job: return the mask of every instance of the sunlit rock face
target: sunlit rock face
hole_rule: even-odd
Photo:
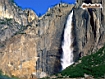
[[[40,37],[41,37],[38,43],[38,56],[39,58],[37,62],[37,68],[36,66],[37,70],[37,77],[41,77],[40,73],[41,74],[42,73],[46,73],[48,75],[54,74],[59,72],[60,70],[61,72],[61,59],[62,53],[61,49],[62,50],[61,46],[62,42],[62,38],[64,27],[66,23],[66,20],[71,9],[73,5],[59,4],[57,5],[53,8],[48,11],[44,16],[40,17],[40,22],[38,22],[38,25],[40,25],[39,30],[40,28],[39,33]]]
[[[31,10],[28,10],[24,11],[15,4],[16,3],[10,2],[13,0],[0,0],[0,19],[6,18],[11,19],[13,19],[20,24],[22,24],[24,26],[28,25],[28,22],[30,22],[34,19],[37,19],[38,18],[36,14]],[[31,18],[30,16],[31,13]]]
[[[57,5],[53,8],[49,9],[49,11],[43,16],[39,18],[37,17],[33,11],[28,9],[23,11],[24,10],[19,9],[16,5],[8,0],[7,0],[8,5],[4,4],[3,7],[4,5],[8,6],[11,2],[11,6],[14,7],[14,6],[18,8],[15,9],[15,7],[12,11],[11,8],[5,8],[8,10],[9,9],[11,12],[15,10],[17,12],[13,12],[13,14],[8,12],[12,17],[7,17],[3,15],[3,16],[4,17],[0,19],[1,27],[0,32],[0,68],[4,73],[10,76],[12,75],[20,77],[27,79],[35,76],[38,78],[39,78],[43,77],[47,75],[47,76],[52,74],[57,73],[61,70],[61,63],[60,59],[62,54],[61,49],[61,40],[65,23],[70,10],[72,9],[73,5],[63,4],[59,4]],[[23,21],[25,17],[27,21]],[[17,22],[19,21],[15,19],[20,19],[21,21]],[[1,0],[5,3],[6,0]],[[21,16],[20,18],[20,14],[25,16]],[[1,18],[2,16],[2,15],[0,15]],[[17,17],[14,16],[16,15]]]
[[[62,68],[62,64],[61,59],[63,54],[62,47],[63,37],[65,28],[67,23],[67,19],[71,11],[72,10],[73,10],[72,23],[72,27],[73,45],[72,43],[73,49],[73,62],[77,61],[80,56],[84,56],[89,54],[92,52],[97,50],[104,45],[105,41],[105,21],[104,16],[105,12],[104,11],[105,9],[104,4],[105,4],[104,0],[102,0],[103,9],[94,9],[96,10],[91,9],[87,9],[83,10],[80,6],[82,6],[78,3],[76,3],[75,6],[62,3],[61,3],[50,9],[49,9],[47,13],[41,17],[37,17],[37,16],[32,10],[26,9],[28,10],[23,10],[19,8],[13,3],[9,0],[0,0],[0,6],[6,6],[5,10],[1,8],[0,9],[2,12],[0,15],[0,64],[1,62],[0,67],[5,74],[12,75],[20,77],[27,79],[31,77],[31,78],[35,76],[38,78],[48,75],[46,76],[51,75],[59,72]],[[70,31],[69,29],[69,33],[70,35]]]
[[[75,56],[75,52],[78,52],[80,56],[88,55],[89,54],[97,50],[104,45],[105,41],[103,38],[105,38],[105,28],[104,21],[105,23],[104,18],[104,12],[103,12],[105,7],[104,6],[104,0],[80,0],[82,1],[77,0],[77,2],[78,2],[74,8],[74,16],[73,20],[74,18],[73,23],[75,32],[74,33],[75,37],[73,38],[76,38],[74,44],[75,45],[74,48],[75,51],[74,52],[74,57],[78,56],[76,54]],[[94,4],[97,3],[102,4],[103,9],[99,8],[91,8],[83,9],[79,6],[81,6],[83,2],[87,4],[90,3]]]
[[[0,28],[1,28],[0,31],[1,31],[0,36],[1,39],[0,42],[4,41],[10,38],[12,37],[10,36],[14,36],[17,32],[22,31],[28,27],[26,26],[30,26],[28,25],[33,24],[33,21],[33,20],[36,20],[36,21],[34,21],[34,24],[37,20],[38,19],[37,15],[31,10],[27,9],[28,10],[23,10],[16,5],[16,4],[12,2],[10,2],[14,0],[0,0],[0,25],[1,23]]]
[[[73,11],[69,14],[67,21],[66,26],[64,30],[64,41],[62,42],[63,44],[62,43],[63,56],[61,60],[62,62],[62,70],[74,63],[73,60],[73,46],[72,48],[73,41],[72,30],[73,26],[72,25]]]

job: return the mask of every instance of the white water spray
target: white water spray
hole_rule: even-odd
[[[61,62],[62,66],[62,70],[71,65],[74,63],[73,60],[73,47],[71,46],[73,42],[72,31],[72,26],[73,28],[72,23],[73,10],[69,15],[68,17],[66,26],[64,32],[64,40],[62,46],[63,54],[63,58],[61,59],[62,63]]]

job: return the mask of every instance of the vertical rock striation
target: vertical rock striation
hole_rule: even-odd
[[[41,77],[59,72],[61,69],[61,63],[60,59],[62,55],[61,48],[62,37],[63,31],[67,17],[69,13],[73,6],[74,5],[70,5],[62,3],[61,3],[57,5],[53,8],[49,9],[47,13],[41,17],[38,18],[35,13],[31,10],[27,9],[26,10],[22,10],[9,0],[1,0],[3,5],[0,5],[1,7],[5,6],[7,7],[6,10],[11,12],[9,12],[4,14],[3,13],[0,15],[1,19],[0,21],[2,22],[8,21],[8,24],[4,23],[1,23],[2,29],[6,24],[8,27],[8,28],[6,27],[2,30],[0,32],[1,32],[1,36],[0,41],[1,39],[0,56],[0,68],[4,73],[5,74],[12,75],[20,77],[25,77],[26,79],[30,77],[33,77],[33,75],[37,76],[38,78]],[[8,35],[7,34],[8,32],[13,33]],[[8,7],[6,6],[10,6],[10,8]],[[11,16],[11,17],[9,16],[10,14]],[[4,12],[6,11],[1,11]],[[7,16],[8,14],[8,18]],[[7,4],[4,4],[5,3]],[[6,38],[3,38],[4,37]]]
[[[77,2],[74,7],[74,5],[70,5],[63,3],[61,3],[52,8],[49,8],[48,12],[44,15],[40,17],[37,17],[37,16],[33,11],[28,9],[24,10],[20,9],[15,3],[11,2],[13,0],[0,0],[0,68],[5,74],[12,75],[20,77],[25,77],[23,78],[27,79],[31,77],[35,77],[33,75],[37,76],[38,78],[41,77],[57,73],[61,70],[61,62],[60,60],[62,56],[62,51],[61,47],[64,30],[66,23],[67,18],[71,10],[73,10],[73,26],[72,35],[74,39],[73,44],[74,49],[73,52],[74,56],[73,61],[77,61],[80,56],[84,56],[90,54],[95,51],[102,47],[105,43],[105,1],[103,0],[77,0]],[[102,9],[93,8],[87,9],[82,9],[81,6],[83,2],[88,3],[101,3],[103,7]]]
[[[38,19],[40,19],[38,23],[39,32],[38,32],[40,37],[42,37],[39,40],[37,45],[38,45],[37,49],[38,53],[38,56],[39,58],[37,62],[37,74],[36,72],[37,77],[43,77],[39,74],[44,74],[49,75],[57,73],[61,70],[62,66],[61,68],[61,61],[60,61],[62,54],[61,48],[62,40],[63,31],[66,21],[68,15],[73,6],[74,5],[61,4],[56,5],[54,8],[49,9],[49,11],[42,17]]]
[[[75,49],[74,52],[75,58],[73,59],[79,58],[76,56],[82,56],[90,54],[95,51],[102,47],[105,43],[105,27],[104,22],[105,24],[104,17],[104,9],[105,11],[104,7],[105,9],[104,4],[104,0],[77,0],[77,2],[73,10],[74,10],[74,18],[73,16],[74,22],[73,21],[74,29],[74,38],[75,36],[74,45]],[[96,3],[101,3],[103,7],[104,8],[91,8],[83,9],[79,6],[81,6],[83,2],[88,4],[89,3],[95,4]],[[77,51],[78,53],[78,54],[76,53]]]

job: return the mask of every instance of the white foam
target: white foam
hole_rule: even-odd
[[[62,66],[62,70],[74,63],[73,60],[73,47],[71,46],[73,42],[72,31],[72,26],[73,28],[72,23],[73,10],[69,15],[68,17],[66,26],[64,32],[64,41],[62,45],[63,53],[63,58],[61,59],[62,63],[61,62]]]

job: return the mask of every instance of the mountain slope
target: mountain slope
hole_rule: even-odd
[[[0,69],[0,79],[20,79],[16,77],[11,78],[6,75],[3,75],[2,71]]]
[[[58,4],[52,8],[50,8],[46,14],[41,17],[38,18],[35,13],[31,10],[27,9],[28,10],[23,10],[16,6],[15,3],[12,3],[11,0],[1,0],[2,4],[0,4],[1,7],[4,7],[6,6],[6,10],[5,10],[2,8],[1,8],[0,23],[1,21],[0,27],[1,25],[0,34],[0,64],[0,68],[3,72],[4,74],[17,76],[19,77],[23,77],[27,78],[32,76],[33,75],[39,77],[40,77],[56,73],[60,71],[61,67],[60,61],[61,53],[63,52],[60,52],[61,48],[60,46],[61,44],[61,40],[64,27],[66,20],[70,10],[72,9],[74,5],[71,5],[63,3]],[[13,17],[8,17],[10,15]],[[3,27],[3,31],[2,29]]]
[[[26,9],[28,10],[23,10],[10,0],[0,0],[0,68],[3,72],[3,73],[11,76],[12,75],[20,77],[25,77],[26,79],[30,77],[36,76],[40,78],[44,76],[48,76],[57,73],[61,70],[62,66],[61,66],[62,48],[62,44],[64,32],[65,27],[68,16],[71,10],[73,11],[73,20],[72,22],[73,26],[72,30],[73,38],[73,43],[72,45],[74,49],[73,52],[74,57],[73,60],[74,62],[78,60],[78,58],[91,54],[92,52],[97,50],[103,46],[105,42],[105,7],[104,3],[105,4],[104,0],[89,0],[90,3],[101,3],[103,7],[103,9],[85,9],[85,10],[81,8],[81,4],[86,1],[86,4],[88,0],[77,0],[78,2],[74,5],[67,4],[63,3],[58,4],[52,8],[49,8],[47,13],[41,17],[38,17],[32,10]]]
[[[105,79],[105,46],[103,47],[93,54],[86,56],[82,57],[76,65],[76,63],[73,65],[67,68],[60,73],[64,76],[69,76],[71,78],[72,77],[76,78],[77,77],[84,77],[84,74],[90,75],[96,78],[99,77],[104,77]]]

